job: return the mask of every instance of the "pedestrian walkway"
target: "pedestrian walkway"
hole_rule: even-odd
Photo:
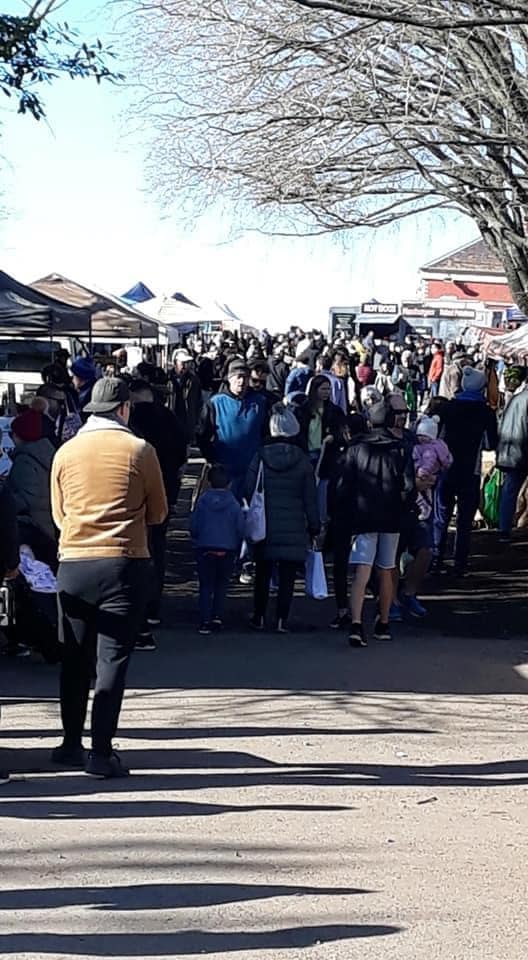
[[[332,601],[297,603],[297,632],[287,636],[248,634],[243,621],[250,608],[246,588],[237,587],[226,635],[198,637],[195,627],[195,592],[190,551],[182,530],[191,488],[186,485],[170,540],[172,572],[158,652],[135,655],[117,742],[136,774],[126,781],[95,781],[78,772],[56,772],[48,761],[50,749],[59,739],[56,668],[2,661],[2,745],[10,748],[15,779],[0,790],[0,957],[48,958],[233,956],[245,960],[356,960],[430,960],[432,955],[457,960],[525,960],[526,922],[520,909],[526,886],[526,867],[517,851],[526,831],[528,647],[525,640],[527,547],[519,542],[506,554],[489,559],[490,537],[479,534],[480,571],[464,582],[464,589],[430,596],[431,624],[398,627],[394,644],[353,651],[326,625],[333,615]],[[500,570],[492,580],[481,575],[486,566]]]

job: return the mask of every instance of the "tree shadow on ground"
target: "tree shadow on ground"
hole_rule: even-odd
[[[184,909],[288,897],[346,897],[354,895],[364,895],[375,891],[358,888],[336,887],[323,887],[245,883],[208,883],[143,884],[116,886],[50,887],[29,889],[12,889],[0,892],[0,910],[36,910],[86,906],[98,911],[122,911]]]
[[[274,770],[233,771],[224,773],[158,774],[154,772],[106,784],[81,775],[38,777],[28,782],[14,780],[3,789],[0,817],[27,819],[79,819],[211,816],[227,814],[259,813],[266,810],[328,813],[353,811],[353,807],[340,805],[282,804],[255,804],[182,802],[178,800],[152,799],[147,795],[168,791],[243,790],[252,787],[276,788],[282,798],[284,790],[290,787],[333,788],[355,788],[382,787],[425,788],[436,791],[454,787],[522,787],[528,785],[528,760],[511,760],[497,762],[430,765],[412,765],[357,763],[344,763],[276,765]],[[113,797],[85,800],[106,793],[110,787]],[[123,794],[134,793],[134,799],[122,798]],[[148,750],[143,756],[148,765]],[[416,799],[417,804],[424,802],[424,798]],[[77,801],[64,798],[79,797]]]
[[[300,926],[282,929],[261,931],[225,931],[185,930],[174,933],[152,933],[66,934],[50,933],[0,934],[0,956],[14,954],[49,954],[56,958],[64,954],[121,957],[189,956],[201,954],[264,950],[295,949],[309,948],[315,945],[352,939],[391,935],[400,932],[402,928],[396,926],[376,924]]]

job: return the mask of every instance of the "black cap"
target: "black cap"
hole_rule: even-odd
[[[249,376],[250,370],[249,365],[240,359],[234,359],[229,365],[227,374],[228,378],[235,375],[244,375]]]
[[[96,381],[93,387],[91,400],[89,404],[84,407],[85,412],[97,414],[109,413],[115,411],[124,403],[128,401],[130,396],[128,387],[122,379],[109,377],[110,378],[102,378]]]

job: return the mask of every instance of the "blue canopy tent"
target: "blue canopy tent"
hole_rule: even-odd
[[[144,303],[155,298],[155,295],[143,282],[139,281],[125,293],[121,295],[121,299],[131,303]]]

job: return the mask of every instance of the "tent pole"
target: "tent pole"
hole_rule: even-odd
[[[92,327],[92,314],[90,311],[89,318],[88,338],[89,352],[90,357],[92,354],[92,336],[93,332]]]

